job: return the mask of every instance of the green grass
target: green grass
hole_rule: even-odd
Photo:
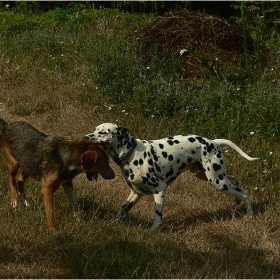
[[[231,72],[223,72],[223,79],[187,80],[180,71],[179,62],[175,57],[160,63],[157,59],[144,66],[140,53],[141,41],[137,40],[137,31],[152,19],[145,16],[135,16],[108,10],[91,12],[87,11],[71,11],[55,10],[41,16],[1,12],[0,51],[0,116],[7,121],[25,120],[47,134],[55,134],[71,139],[79,139],[85,134],[92,132],[99,123],[112,121],[126,126],[135,137],[145,139],[155,139],[174,134],[197,134],[212,138],[227,138],[232,140],[251,156],[262,158],[257,162],[248,162],[231,150],[224,150],[227,160],[228,173],[238,176],[240,187],[249,190],[256,215],[254,219],[244,219],[244,204],[236,206],[233,198],[217,192],[206,183],[198,181],[188,173],[182,175],[172,183],[167,192],[162,227],[157,233],[147,231],[153,221],[154,202],[152,196],[144,197],[123,220],[114,224],[106,223],[119,209],[129,194],[129,189],[125,184],[116,165],[112,163],[117,177],[111,181],[88,182],[84,175],[79,175],[74,183],[80,206],[84,212],[83,220],[77,222],[73,217],[61,187],[55,195],[54,211],[59,230],[54,234],[47,231],[44,208],[39,183],[29,178],[26,185],[26,191],[31,207],[27,209],[20,207],[15,210],[11,208],[7,174],[2,158],[0,158],[0,214],[2,223],[0,237],[0,278],[276,278],[280,276],[279,253],[279,199],[279,70],[278,42],[270,43],[271,53],[265,73],[251,73],[254,79],[250,82],[243,78],[244,68],[234,74],[236,79],[230,82]]]

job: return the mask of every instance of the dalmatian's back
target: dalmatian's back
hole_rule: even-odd
[[[122,173],[129,185],[138,193],[147,194],[153,193],[159,189],[164,188],[177,178],[178,175],[189,168],[193,162],[202,161],[203,154],[206,156],[208,152],[219,151],[219,147],[215,146],[209,139],[194,135],[178,135],[156,140],[141,140],[137,139],[137,146],[133,154],[129,163],[123,167]]]

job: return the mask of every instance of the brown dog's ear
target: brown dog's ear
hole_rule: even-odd
[[[97,172],[93,172],[87,171],[86,174],[87,179],[90,181],[92,181],[93,177],[97,182],[98,177],[98,173]]]
[[[93,166],[97,160],[98,156],[98,153],[94,151],[86,151],[86,152],[82,154],[81,161],[83,167],[86,171],[86,176],[89,181],[93,181],[92,180],[93,177],[97,182],[98,177],[98,173],[96,172],[89,171]]]
[[[95,151],[87,150],[89,151],[84,152],[82,155],[81,159],[82,165],[85,170],[87,170],[91,169],[96,162],[98,158],[98,153]]]
[[[108,163],[108,156],[105,154],[96,152],[96,151],[89,150],[84,153],[83,154],[81,158],[82,165],[86,172],[87,178],[91,181],[93,177],[96,181],[98,177],[98,173],[105,179],[113,179],[115,176],[114,172],[111,168]]]

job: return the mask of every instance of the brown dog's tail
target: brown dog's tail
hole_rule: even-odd
[[[2,132],[7,125],[7,124],[0,116],[0,138],[2,133]]]

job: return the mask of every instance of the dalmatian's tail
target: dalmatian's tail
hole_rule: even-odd
[[[260,158],[253,158],[249,156],[239,148],[239,147],[229,140],[223,139],[214,139],[216,140],[212,140],[220,146],[222,147],[223,146],[228,146],[234,149],[235,150],[242,156],[246,159],[250,161],[258,160]]]

